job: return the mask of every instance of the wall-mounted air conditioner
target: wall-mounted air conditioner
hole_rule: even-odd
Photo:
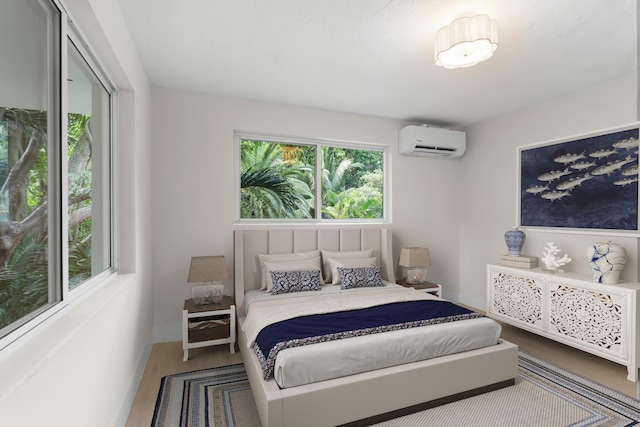
[[[465,132],[427,126],[411,125],[400,129],[399,134],[399,153],[404,155],[447,158],[458,157],[462,156],[466,148],[466,136]]]

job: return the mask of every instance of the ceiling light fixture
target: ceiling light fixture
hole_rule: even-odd
[[[455,20],[449,25],[442,28],[437,32],[435,46],[435,55],[436,65],[449,69],[472,66],[491,57],[498,46],[498,38],[497,23],[487,15],[481,15],[462,17]]]

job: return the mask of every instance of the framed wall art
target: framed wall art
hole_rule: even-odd
[[[638,189],[638,144],[640,121],[624,126],[518,148],[518,221],[520,227],[546,229],[571,232],[603,232],[637,234],[639,230]]]

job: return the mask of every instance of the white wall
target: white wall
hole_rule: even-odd
[[[453,283],[457,282],[458,262],[458,213],[456,209],[459,161],[407,157],[397,155],[398,130],[404,123],[383,119],[213,96],[158,88],[153,88],[153,132],[154,148],[152,162],[154,186],[152,190],[153,228],[153,280],[155,292],[155,323],[154,338],[158,341],[181,340],[181,311],[184,299],[189,298],[192,285],[186,282],[191,256],[225,254],[230,279],[226,283],[226,292],[232,295],[233,271],[234,187],[233,136],[234,130],[271,135],[378,143],[390,146],[392,175],[392,211],[395,259],[401,245],[425,245],[431,247],[433,267],[429,270],[430,278]]]
[[[636,121],[636,74],[562,97],[467,128],[467,150],[462,161],[463,167],[459,176],[461,181],[460,262],[460,293],[455,299],[479,308],[486,308],[485,297],[486,263],[500,263],[500,256],[508,252],[503,237],[505,231],[516,224],[517,182],[516,171],[517,147],[617,126]],[[610,239],[625,246],[628,253],[628,261],[621,277],[622,281],[638,281],[638,243],[636,238],[570,234],[527,231],[523,254],[541,257],[546,242],[554,242],[574,260],[564,270],[590,275],[590,270],[586,261],[586,246],[595,242]]]
[[[498,263],[506,248],[503,235],[516,222],[516,147],[635,121],[635,76],[628,77],[598,86],[467,128],[467,151],[461,159],[435,159],[401,156],[397,154],[397,130],[407,123],[390,120],[156,88],[153,89],[153,231],[154,329],[154,339],[159,342],[181,340],[180,311],[184,299],[190,297],[191,285],[186,282],[190,256],[225,254],[229,276],[226,292],[232,294],[233,263],[234,196],[233,130],[271,135],[381,143],[389,146],[391,155],[392,220],[394,255],[397,260],[401,246],[429,246],[432,260],[428,279],[444,284],[444,297],[485,309],[485,267],[487,263]],[[528,232],[525,253],[539,256],[546,242],[554,241],[575,260],[566,270],[589,274],[585,258],[586,244],[599,240],[604,236]],[[629,259],[622,280],[637,281],[637,238],[616,237],[629,251]]]
[[[66,0],[65,4],[121,92],[119,168],[120,263],[123,274],[84,295],[81,299],[66,307],[18,342],[14,343],[0,352],[0,426],[100,426],[123,425],[150,349],[153,318],[150,273],[150,150],[150,87],[130,39],[117,0]]]

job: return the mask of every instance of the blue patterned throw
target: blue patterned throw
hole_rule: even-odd
[[[482,315],[447,301],[435,300],[424,300],[392,303],[361,309],[305,316],[278,322],[265,327],[257,336],[254,348],[262,367],[264,378],[268,379],[272,376],[276,357],[279,351],[288,348],[328,341],[383,332],[482,317]]]

